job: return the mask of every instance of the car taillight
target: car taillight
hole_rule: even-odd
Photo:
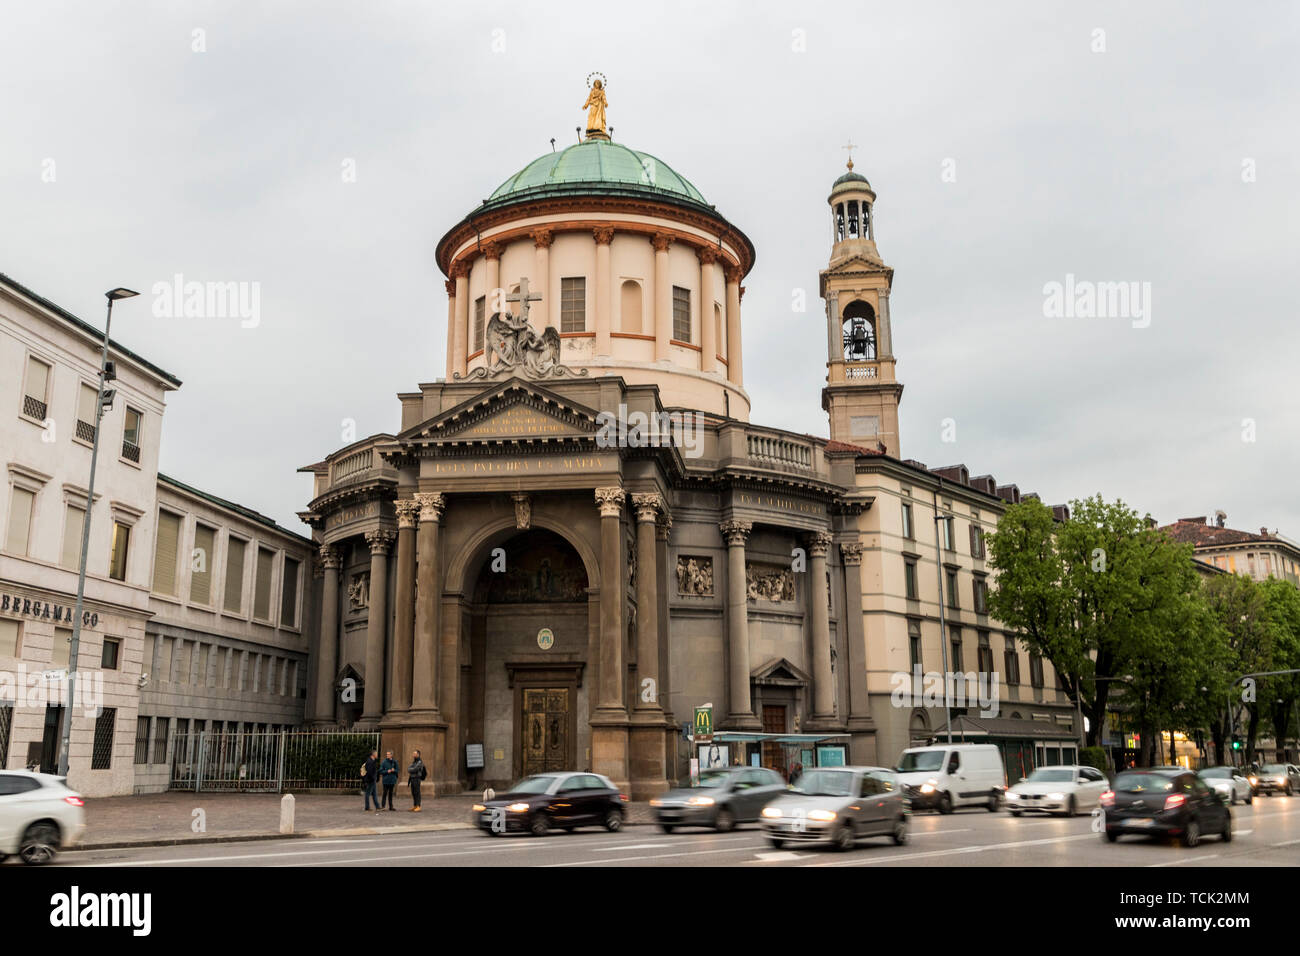
[[[1100,805],[1109,806],[1113,805],[1115,796],[1114,791],[1108,790],[1102,793],[1099,798]]]
[[[629,795],[621,793],[619,795],[620,801],[625,803],[629,802]]]
[[[1185,803],[1185,796],[1181,794],[1172,794],[1166,798],[1164,809],[1168,810],[1177,808],[1181,806]]]
[[[65,802],[73,806],[80,807],[84,807],[84,801],[80,796],[73,795],[63,797]]]

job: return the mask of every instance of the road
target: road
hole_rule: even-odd
[[[756,825],[746,826],[728,834],[686,829],[667,836],[651,826],[637,826],[612,834],[596,828],[538,838],[522,835],[491,837],[476,831],[464,830],[340,838],[274,840],[254,842],[69,852],[60,856],[56,865],[67,867],[267,866],[272,867],[409,866],[457,866],[610,867],[633,866],[880,866],[1120,866],[1125,867],[1300,866],[1300,797],[1278,797],[1234,807],[1234,840],[1226,844],[1211,836],[1192,849],[1128,836],[1111,845],[1093,831],[1091,818],[1012,817],[1007,813],[965,809],[946,817],[927,812],[913,815],[910,842],[900,848],[886,838],[863,839],[855,850],[843,854],[818,846],[797,846],[773,851]]]

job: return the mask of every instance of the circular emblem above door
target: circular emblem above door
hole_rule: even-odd
[[[547,627],[544,627],[539,630],[537,637],[537,643],[539,647],[544,650],[548,650],[554,645],[554,635],[551,629]]]

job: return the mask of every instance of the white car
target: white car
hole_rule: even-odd
[[[1081,811],[1089,811],[1100,805],[1100,796],[1110,787],[1106,776],[1091,766],[1061,765],[1040,767],[1007,791],[1006,806],[1014,817],[1026,812],[1051,812],[1072,816]]]
[[[1202,769],[1198,772],[1198,776],[1217,793],[1224,797],[1230,805],[1238,802],[1253,803],[1254,789],[1250,781],[1239,767],[1219,766]]]
[[[58,850],[79,843],[85,831],[84,799],[66,786],[64,777],[25,771],[0,771],[0,861],[15,853],[27,864],[40,865],[51,861]]]

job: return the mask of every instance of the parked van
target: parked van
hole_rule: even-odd
[[[968,805],[983,805],[993,813],[999,809],[1006,786],[1006,776],[999,747],[987,744],[940,744],[932,746],[909,748],[904,751],[896,768],[913,809],[932,808],[942,813],[950,813],[956,807]]]

